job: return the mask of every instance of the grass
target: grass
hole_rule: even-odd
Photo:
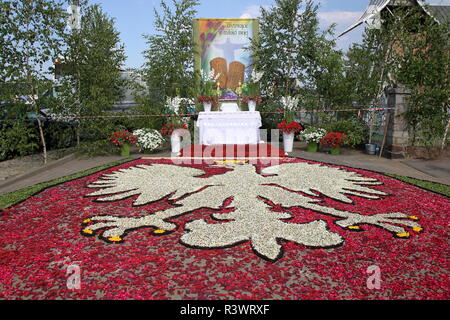
[[[45,189],[67,181],[83,177],[132,160],[131,158],[114,162],[79,173],[42,183],[0,196],[0,210],[7,208],[22,201],[23,201]],[[391,174],[386,174],[386,175],[420,187],[424,189],[450,197],[450,186],[446,185],[402,176]]]
[[[450,197],[450,186],[438,183],[411,178],[392,174],[386,174],[386,175],[400,180],[417,186],[424,189],[437,193]]]
[[[109,168],[127,162],[133,159],[129,158],[121,160],[81,172],[68,176],[56,179],[25,188],[8,194],[0,195],[0,210],[7,208],[27,199],[32,196],[40,192],[45,189],[62,183],[89,175]]]

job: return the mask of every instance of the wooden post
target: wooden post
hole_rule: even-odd
[[[448,120],[444,136],[442,143],[441,150],[443,151],[445,147],[446,142],[448,135],[450,127],[450,120]]]
[[[386,115],[385,120],[384,134],[382,144],[380,150],[379,158],[383,157],[382,156],[386,141],[387,137],[388,128],[390,119],[390,113],[389,111]]]

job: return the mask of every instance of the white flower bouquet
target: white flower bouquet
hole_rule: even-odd
[[[307,142],[308,143],[312,142],[319,143],[327,133],[328,132],[324,129],[320,128],[308,128],[302,132],[299,136],[302,140]]]
[[[281,102],[286,112],[291,112],[295,111],[298,105],[299,101],[299,97],[291,96],[285,96],[281,98]]]
[[[174,112],[176,114],[178,114],[180,108],[181,102],[182,104],[183,99],[179,97],[172,98],[168,97],[166,101],[166,104],[170,110]]]
[[[165,140],[159,131],[152,129],[138,129],[133,132],[133,134],[137,139],[137,144],[140,148],[140,152],[153,152],[161,148],[165,141]]]

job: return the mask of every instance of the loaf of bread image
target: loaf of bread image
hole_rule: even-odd
[[[239,86],[239,84],[244,82],[245,66],[245,65],[239,62],[235,61],[230,63],[227,80],[227,88],[232,89],[234,92]]]
[[[225,89],[227,88],[228,70],[227,72],[228,66],[226,59],[218,57],[210,61],[210,65],[211,69],[215,71],[215,75],[217,75],[217,73],[220,73],[220,76],[218,80],[221,89]]]

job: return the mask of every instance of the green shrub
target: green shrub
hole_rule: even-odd
[[[95,156],[104,156],[116,154],[118,153],[118,148],[113,145],[109,139],[102,139],[104,140],[99,140],[86,142],[86,141],[80,143],[80,144],[76,149],[76,153],[81,156],[86,156],[90,157]]]
[[[56,150],[69,148],[75,146],[76,142],[76,138],[73,125],[67,122],[57,121],[50,121],[45,124],[44,132],[46,137],[47,146],[49,150]]]
[[[10,159],[16,157],[21,157],[34,153],[39,147],[39,142],[35,127],[33,123],[19,120],[17,121],[5,121],[0,124],[0,161]]]
[[[126,130],[132,132],[137,129],[146,128],[160,130],[162,126],[162,122],[166,119],[162,117],[135,118],[131,117],[119,117],[121,118],[116,118],[87,121],[83,121],[80,126],[80,138],[81,142],[77,149],[77,154],[89,156],[99,156],[115,154],[117,153],[117,148],[111,143],[110,138],[113,133],[120,130]],[[125,116],[122,112],[119,116]]]
[[[366,123],[362,119],[356,118],[351,119],[342,120],[330,123],[323,127],[329,132],[338,132],[347,134],[346,144],[352,147],[356,147],[360,145],[365,143],[368,139],[368,135],[369,129]]]

